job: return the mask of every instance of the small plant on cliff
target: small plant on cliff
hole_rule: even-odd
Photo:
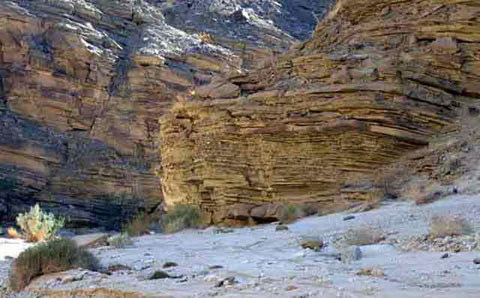
[[[174,233],[187,228],[198,228],[201,224],[202,219],[202,215],[200,210],[197,206],[191,205],[176,205],[169,210],[166,215],[163,215],[160,221],[164,231],[167,233]]]
[[[63,218],[56,217],[51,213],[47,213],[41,210],[39,205],[37,204],[33,207],[32,207],[28,213],[21,214],[17,216],[16,220],[21,229],[23,237],[29,242],[33,242],[46,241],[54,239],[59,230],[63,227],[65,222]]]
[[[46,274],[64,271],[76,268],[82,268],[94,271],[99,269],[98,261],[91,253],[84,249],[77,246],[73,240],[69,239],[56,239],[30,248],[21,253],[17,259],[13,262],[10,278],[10,287],[15,291],[21,291],[36,277]]]
[[[212,45],[215,44],[215,41],[212,35],[208,33],[204,32],[202,32],[198,35],[201,42],[201,43],[212,44]]]

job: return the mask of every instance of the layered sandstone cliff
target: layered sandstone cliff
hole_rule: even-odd
[[[341,0],[316,29],[314,37],[279,58],[273,58],[260,69],[247,75],[231,76],[228,83],[239,87],[241,95],[234,99],[213,84],[210,93],[203,92],[176,105],[161,122],[161,145],[162,167],[160,173],[167,205],[182,203],[199,204],[212,218],[212,222],[253,218],[258,220],[275,219],[279,203],[316,203],[323,207],[343,205],[371,199],[372,195],[368,190],[352,187],[352,182],[359,178],[369,178],[383,166],[391,164],[407,153],[427,146],[432,137],[457,130],[459,119],[469,116],[465,111],[477,105],[480,98],[480,2],[468,0],[415,0],[407,1],[385,0]]]
[[[36,202],[41,202],[42,206],[68,217],[70,223],[116,227],[131,214],[141,210],[152,211],[162,202],[162,193],[159,179],[154,175],[154,167],[160,163],[157,133],[159,129],[158,119],[176,99],[179,94],[189,94],[193,87],[209,83],[214,77],[241,70],[275,50],[280,51],[297,41],[286,29],[307,31],[315,20],[299,21],[300,27],[282,29],[261,16],[259,8],[245,11],[234,5],[230,14],[220,14],[207,9],[238,1],[208,1],[209,6],[197,8],[196,13],[203,9],[208,22],[188,18],[179,14],[188,1],[160,1],[60,0],[14,1],[0,0],[0,220],[10,219]],[[286,17],[290,11],[280,8],[273,13],[281,24],[290,24]],[[175,28],[167,24],[163,15],[166,10],[170,19],[176,16]],[[228,35],[226,23],[238,27],[234,36]],[[275,1],[261,1],[269,6]],[[237,96],[235,87],[232,96]]]

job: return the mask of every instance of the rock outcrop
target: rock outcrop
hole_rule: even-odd
[[[231,72],[238,72],[271,53],[272,49],[283,50],[297,40],[287,30],[309,30],[315,19],[301,20],[300,27],[276,26],[275,22],[286,25],[292,6],[276,8],[273,22],[261,14],[263,7],[249,9],[246,14],[253,19],[244,20],[242,11],[235,1],[210,1],[210,6],[203,8],[207,22],[194,31],[197,19],[187,20],[178,14],[189,1],[162,1],[60,0],[16,1],[0,0],[0,220],[10,219],[34,203],[40,201],[43,207],[68,217],[70,224],[119,227],[119,222],[138,210],[153,211],[162,201],[162,193],[159,179],[155,176],[154,167],[161,162],[158,152],[159,141],[156,135],[159,129],[158,118],[166,112],[179,95],[191,93],[193,87],[209,83],[215,75],[222,77]],[[231,15],[223,16],[221,30],[215,31],[216,23],[209,16],[222,16],[209,8],[231,2],[238,16]],[[177,20],[174,24],[183,24],[186,28],[175,28],[166,23],[163,12],[168,10],[168,21],[176,16]],[[226,21],[240,30],[233,36],[226,36]],[[320,1],[301,1],[306,7]],[[309,33],[298,32],[301,37]]]
[[[317,27],[314,37],[279,58],[273,58],[260,69],[247,75],[230,76],[228,83],[239,87],[240,96],[234,99],[229,96],[213,96],[215,88],[179,103],[161,121],[162,184],[167,205],[182,203],[199,204],[212,218],[213,223],[252,218],[259,220],[268,218],[268,212],[280,204],[295,203],[317,203],[324,208],[371,200],[372,195],[368,190],[355,187],[356,179],[372,177],[381,167],[391,164],[407,153],[427,146],[432,137],[459,129],[459,119],[468,117],[468,109],[478,104],[480,97],[480,2],[468,0],[417,0],[405,1],[383,0],[340,0],[329,14]]]

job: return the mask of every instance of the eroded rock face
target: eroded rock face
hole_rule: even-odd
[[[230,83],[239,86],[242,95],[235,99],[206,97],[187,100],[173,109],[161,122],[162,183],[167,206],[179,203],[196,203],[212,215],[212,222],[249,218],[256,206],[267,204],[302,203],[320,203],[322,207],[340,206],[371,199],[369,191],[351,187],[356,179],[370,177],[381,167],[390,164],[408,152],[427,146],[433,136],[457,129],[459,120],[467,106],[477,104],[480,94],[480,4],[476,1],[445,0],[441,1],[345,0],[339,2],[326,18],[318,25],[313,39],[250,74],[230,77]]]
[[[215,31],[215,23],[210,21],[195,30],[191,28],[198,20],[187,22],[190,16],[185,15],[181,26],[173,27],[166,23],[163,12],[168,10],[169,20],[181,12],[187,1],[175,1],[175,6],[165,6],[165,1],[58,0],[20,1],[0,0],[0,220],[10,220],[36,202],[41,202],[41,206],[66,216],[71,224],[84,225],[99,225],[118,228],[121,221],[139,210],[152,211],[162,202],[162,193],[159,179],[154,175],[154,167],[160,163],[158,152],[159,140],[156,136],[159,130],[158,118],[166,112],[179,95],[190,93],[194,87],[208,84],[214,76],[224,77],[231,72],[239,72],[272,52],[269,48],[284,49],[297,40],[288,31],[297,28],[266,26],[266,16],[258,17],[254,10],[248,13],[257,16],[256,20],[241,20],[244,30],[234,36],[225,36],[225,29]],[[287,10],[281,7],[274,15],[280,20],[288,18]],[[247,40],[247,35],[254,27],[257,40]],[[201,6],[207,19],[216,13]],[[302,26],[307,30],[314,22],[306,20]],[[202,38],[203,31],[212,35],[214,40]],[[235,97],[238,90],[230,90],[231,85],[223,85]],[[262,33],[268,30],[269,34],[262,39]],[[233,19],[230,26],[237,26]],[[299,2],[314,3],[309,0]]]

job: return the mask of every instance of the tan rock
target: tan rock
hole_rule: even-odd
[[[240,87],[229,82],[225,80],[217,79],[210,84],[196,89],[196,95],[205,98],[234,98],[240,96]]]
[[[344,186],[358,178],[367,179],[374,176],[378,169],[395,162],[407,153],[426,147],[434,136],[457,129],[463,103],[477,101],[480,97],[480,73],[476,63],[480,30],[473,16],[480,14],[480,7],[471,1],[442,1],[442,10],[430,1],[360,0],[342,0],[318,26],[312,39],[257,71],[246,75],[231,76],[230,80],[249,97],[223,100],[226,96],[220,92],[213,94],[213,85],[201,93],[203,97],[214,97],[209,101],[195,101],[172,111],[161,119],[160,139],[163,170],[161,174],[166,203],[184,197],[197,203],[207,212],[215,213],[238,204],[256,206],[249,211],[252,217],[269,217],[265,203],[318,203],[319,209],[336,210],[335,206],[345,206],[370,200],[369,189],[345,190]],[[241,207],[236,214],[247,217],[247,208]],[[189,125],[183,123],[187,117]]]

